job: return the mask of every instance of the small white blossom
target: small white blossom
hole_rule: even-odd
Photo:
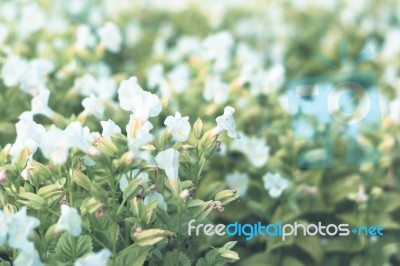
[[[168,132],[172,135],[174,140],[180,142],[186,141],[188,138],[190,133],[191,127],[188,116],[184,117],[182,117],[180,113],[176,111],[175,116],[169,116],[165,119],[164,123],[167,127]]]
[[[40,225],[40,221],[37,218],[28,216],[26,207],[22,207],[19,211],[10,217],[8,221],[8,229],[9,239],[8,243],[10,247],[21,249],[32,250],[32,244],[28,238],[32,236],[34,229]]]
[[[31,103],[32,114],[41,114],[51,119],[54,114],[54,111],[48,106],[48,102],[50,94],[50,90],[41,90],[36,96],[32,98]]]
[[[156,201],[158,206],[159,206],[166,211],[167,211],[167,205],[164,199],[163,195],[157,192],[152,192],[152,193],[145,197],[143,203],[145,204],[143,205],[148,205],[150,202],[155,201]]]
[[[74,265],[75,266],[106,266],[112,254],[110,250],[106,249],[103,249],[96,253],[91,252],[82,258],[77,259]]]
[[[143,184],[142,185],[148,182],[149,178],[149,177],[148,173],[145,172],[141,172],[138,176],[137,174],[137,170],[133,170],[131,174],[133,175],[131,176],[136,176],[136,174],[139,181],[139,184]],[[126,189],[129,183],[128,177],[129,178],[127,174],[123,174],[120,179],[120,183],[119,181],[120,186],[120,190],[123,191]]]
[[[122,36],[118,28],[115,24],[111,22],[107,22],[105,25],[98,30],[98,34],[100,39],[100,44],[104,46],[109,52],[116,53],[120,52],[122,43]]]
[[[218,75],[214,75],[206,79],[205,88],[203,92],[203,96],[206,101],[213,101],[214,103],[221,104],[225,103],[228,99],[228,96],[229,84],[222,82],[219,76]]]
[[[159,152],[155,158],[155,160],[159,168],[164,170],[169,180],[176,180],[178,177],[179,171],[179,157],[180,153],[176,150],[172,148]]]
[[[87,115],[92,115],[99,119],[100,119],[103,117],[104,113],[104,105],[102,99],[98,98],[93,94],[88,97],[84,99],[83,98],[82,105],[84,108],[84,113]]]
[[[107,121],[102,121],[100,122],[103,130],[102,133],[103,138],[109,139],[114,135],[112,134],[121,133],[121,130],[119,126],[115,124],[115,122],[110,119]]]
[[[224,108],[224,113],[223,115],[216,118],[217,126],[217,127],[213,129],[213,134],[218,135],[225,131],[227,131],[228,136],[232,138],[239,139],[240,135],[236,132],[236,124],[233,117],[233,113],[235,112],[235,109],[229,106],[228,106]]]
[[[150,132],[151,129],[153,129],[153,125],[148,121],[147,121],[141,125],[139,124],[141,123],[136,117],[133,113],[130,117],[130,120],[126,128],[128,140],[128,145],[131,151],[137,151],[142,146],[153,141],[153,136]]]
[[[162,105],[160,100],[157,95],[151,93],[143,90],[139,85],[136,77],[131,77],[131,78],[122,82],[118,90],[119,101],[122,109],[128,111],[132,111],[136,117],[141,119],[142,123],[143,122],[147,121],[149,117],[155,117],[160,113],[162,109]]]
[[[19,33],[24,37],[29,35],[41,29],[45,25],[45,21],[46,19],[44,14],[42,10],[35,4],[31,4],[22,8],[21,13],[21,18],[19,22]]]
[[[52,125],[43,136],[40,146],[42,152],[44,156],[54,162],[54,163],[61,164],[65,163],[68,157],[68,153],[70,148],[71,148],[69,139],[67,135],[66,135],[64,131]]]
[[[180,64],[173,69],[168,73],[167,77],[174,91],[178,93],[182,93],[188,89],[190,77],[190,71],[189,67],[185,64]]]
[[[256,167],[261,167],[265,165],[269,158],[269,154],[270,148],[266,143],[265,139],[260,139],[253,136],[250,137],[240,133],[241,137],[240,139],[236,139],[232,142],[231,146],[231,150],[239,151],[245,155],[249,159],[250,163]]]
[[[266,190],[268,190],[270,196],[274,198],[276,198],[280,196],[284,190],[286,190],[289,186],[290,185],[290,181],[284,178],[279,174],[277,173],[273,174],[271,173],[267,173],[267,174],[263,176],[264,186]]]
[[[37,255],[36,251],[33,250],[32,252],[27,252],[27,250],[23,249],[16,258],[13,263],[14,266],[44,266],[44,265],[40,260],[39,256]]]
[[[249,184],[249,178],[247,174],[245,173],[241,173],[236,171],[232,174],[228,174],[225,178],[226,181],[229,188],[236,191],[237,196],[245,196],[247,192]]]
[[[12,157],[14,163],[15,162],[22,150],[27,147],[31,155],[35,153],[40,142],[41,142],[42,138],[46,131],[42,125],[38,124],[33,121],[33,116],[31,112],[25,112],[20,115],[19,120],[16,124],[17,137],[9,152]]]
[[[80,217],[76,208],[69,207],[68,205],[62,204],[61,207],[61,215],[56,225],[56,227],[55,231],[58,232],[64,231],[64,230],[68,232],[72,235],[74,236],[78,236],[80,235],[82,231],[82,227],[81,226],[82,222],[81,217]]]
[[[26,60],[20,57],[16,56],[9,56],[3,66],[1,73],[1,76],[5,85],[8,87],[14,86],[18,85],[21,80],[21,78],[23,75],[28,66],[28,64]]]
[[[76,31],[75,39],[76,37],[75,48],[78,50],[84,50],[88,48],[93,48],[96,44],[96,38],[91,31],[89,26],[85,25],[79,25]]]

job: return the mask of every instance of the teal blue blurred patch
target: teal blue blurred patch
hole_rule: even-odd
[[[365,70],[310,77],[289,80],[287,90],[292,129],[296,138],[305,141],[307,149],[301,151],[298,156],[298,166],[302,168],[331,168],[335,159],[333,155],[334,139],[341,138],[346,140],[346,163],[359,164],[366,162],[375,162],[380,156],[375,146],[360,144],[360,136],[370,134],[379,130],[381,123],[378,90],[374,71]]]

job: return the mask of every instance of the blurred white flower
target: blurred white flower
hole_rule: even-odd
[[[229,84],[222,82],[219,76],[220,75],[214,75],[212,76],[207,78],[205,82],[205,88],[203,92],[203,96],[206,101],[212,101],[217,104],[221,104],[225,103],[228,99],[228,96]]]
[[[117,133],[121,133],[121,129],[120,128],[115,122],[110,119],[107,121],[102,121],[100,122],[103,130],[102,133],[103,138],[110,139],[113,135],[113,134]]]
[[[48,60],[44,59],[35,59],[30,61],[23,74],[20,79],[21,90],[32,95],[35,95],[41,91],[46,89],[46,80],[47,76],[54,70],[54,66],[52,62]]]
[[[14,266],[44,266],[44,265],[40,260],[40,259],[35,250],[28,252],[27,250],[23,249],[16,258],[13,263]]]
[[[143,203],[145,204],[143,205],[148,205],[150,202],[155,201],[156,201],[158,206],[159,206],[166,211],[167,211],[167,205],[164,199],[163,195],[157,192],[151,192],[151,194],[147,195],[144,199]]]
[[[86,255],[82,258],[77,259],[75,262],[74,266],[106,266],[112,254],[110,250],[106,249],[103,249],[96,253],[92,252]]]
[[[161,85],[164,81],[164,69],[162,64],[156,64],[148,68],[146,78],[147,76],[147,86],[151,89],[153,89],[157,87],[157,86],[161,86]]]
[[[167,77],[174,91],[178,93],[182,93],[188,89],[190,77],[190,71],[189,67],[185,64],[179,64],[170,71],[167,75]]]
[[[78,50],[84,50],[88,48],[93,48],[96,44],[96,38],[92,32],[91,31],[89,26],[85,25],[79,25],[76,31],[75,39],[76,37],[75,48]]]
[[[155,158],[155,160],[159,168],[164,170],[169,180],[174,180],[178,179],[179,175],[179,157],[180,153],[176,150],[172,148],[159,152]]]
[[[259,71],[254,74],[249,80],[250,84],[250,91],[253,96],[256,96],[262,94],[266,95],[273,91],[275,91],[283,84],[284,78],[284,67],[281,65],[276,65],[267,71]]]
[[[227,131],[228,136],[232,138],[239,139],[240,135],[236,132],[236,124],[233,117],[233,112],[234,114],[235,110],[233,107],[228,106],[224,108],[224,113],[223,115],[216,118],[217,125],[218,126],[213,129],[213,133],[214,135],[218,135],[225,131]]]
[[[116,93],[117,88],[117,84],[112,78],[108,77],[102,77],[97,80],[96,89],[94,92],[97,96],[103,100],[107,100],[112,101]]]
[[[141,119],[142,123],[143,122],[147,121],[149,117],[155,117],[160,113],[162,109],[162,105],[160,100],[156,95],[149,92],[145,91],[138,85],[136,76],[122,82],[118,90],[119,101],[122,109],[128,111],[132,111],[136,117]]]
[[[40,145],[41,150],[44,156],[55,163],[60,164],[65,163],[68,157],[68,153],[70,148],[71,148],[69,139],[65,132],[53,125],[43,134],[43,136]]]
[[[241,173],[237,171],[236,171],[232,174],[230,174],[226,175],[225,179],[227,184],[230,189],[235,190],[237,195],[240,196],[245,196],[247,192],[249,183],[249,178],[247,174],[248,173]]]
[[[120,32],[118,27],[113,23],[108,21],[105,25],[98,30],[98,34],[100,39],[100,44],[104,46],[106,50],[110,51],[108,52],[116,53],[120,52],[122,43],[122,36]]]
[[[184,117],[182,117],[180,113],[176,111],[175,116],[169,116],[165,119],[164,123],[167,127],[168,132],[172,135],[174,140],[180,142],[186,141],[188,138],[190,133],[191,127],[188,116]]]
[[[9,246],[23,250],[32,250],[32,244],[28,238],[32,236],[35,228],[39,226],[41,222],[37,218],[28,216],[27,213],[27,207],[23,206],[19,211],[8,218],[8,228],[9,240],[8,242]]]
[[[83,98],[82,105],[84,107],[84,111],[85,115],[92,115],[99,119],[103,118],[104,112],[104,105],[102,99],[99,98],[93,94],[90,95],[90,96],[84,99]]]
[[[276,198],[280,196],[284,190],[286,190],[290,185],[290,181],[284,178],[278,173],[273,174],[271,173],[267,173],[267,174],[263,176],[264,186],[267,191],[268,189],[269,194],[272,198]]]
[[[54,114],[54,111],[48,106],[48,102],[50,94],[50,91],[46,89],[47,90],[41,90],[37,95],[32,98],[31,103],[31,107],[32,111],[31,111],[33,115],[37,114],[41,114],[51,119]]]
[[[231,150],[239,151],[244,154],[255,167],[261,167],[265,165],[268,160],[270,147],[267,145],[265,140],[252,136],[246,136],[245,134],[241,134],[241,139],[236,139],[232,142],[231,146]]]
[[[19,22],[19,34],[20,34],[24,37],[26,37],[35,32],[41,29],[45,24],[45,20],[46,20],[45,16],[43,12],[38,6],[37,4],[31,4],[22,8],[21,13],[21,18]]]
[[[5,85],[8,87],[14,86],[18,85],[21,80],[21,78],[23,75],[28,66],[28,64],[26,60],[18,56],[9,56],[4,64],[2,68],[1,75]]]
[[[209,36],[204,40],[202,44],[203,48],[202,50],[205,58],[209,60],[217,59],[218,58],[222,56],[223,57],[229,55],[234,44],[234,41],[232,36],[229,32],[223,31],[225,32],[220,32]]]
[[[72,91],[73,91],[85,96],[89,96],[95,92],[97,87],[97,82],[95,78],[91,75],[89,74],[85,74],[85,75],[75,79]]]
[[[80,217],[76,208],[70,207],[68,205],[62,204],[61,207],[61,215],[58,220],[56,226],[55,231],[58,232],[64,231],[64,230],[68,232],[72,235],[76,237],[80,235],[82,231],[82,227],[81,226],[82,222],[81,217]]]

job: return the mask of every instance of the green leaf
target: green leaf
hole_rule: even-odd
[[[75,237],[66,232],[64,232],[59,239],[55,251],[57,257],[63,262],[73,262],[77,258],[81,257],[86,254],[93,250],[93,245],[92,240],[89,235],[84,235],[77,237]]]
[[[164,266],[176,265],[183,266],[189,266],[191,265],[191,261],[190,260],[185,253],[179,251],[175,249],[171,252],[168,252],[165,257],[164,260]]]
[[[146,260],[148,254],[152,247],[145,247],[139,246],[136,244],[134,244],[129,246],[117,254],[116,259],[116,265],[123,266],[142,266]]]

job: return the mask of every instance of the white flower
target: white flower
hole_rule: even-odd
[[[95,92],[97,96],[103,100],[107,100],[112,101],[116,93],[117,85],[115,81],[112,78],[108,77],[102,77],[97,80],[97,83]]]
[[[284,190],[286,190],[289,186],[290,185],[290,181],[284,178],[279,174],[277,173],[273,174],[271,173],[267,173],[267,174],[263,176],[264,186],[266,190],[268,190],[270,196],[274,198],[276,198],[280,196]]]
[[[103,249],[96,253],[92,252],[82,258],[77,259],[74,265],[75,266],[106,266],[112,254],[110,250],[107,249]]]
[[[228,99],[228,96],[229,84],[222,82],[219,76],[218,75],[214,75],[212,76],[207,78],[206,81],[205,88],[203,92],[203,96],[206,101],[213,101],[214,103],[221,104],[225,103]]]
[[[157,64],[148,68],[147,75],[147,84],[150,89],[154,89],[156,87],[161,85],[164,80],[164,69],[162,65],[161,64]]]
[[[40,225],[40,221],[36,218],[27,216],[27,208],[24,206],[16,213],[9,218],[8,223],[8,229],[9,239],[8,243],[11,247],[20,249],[24,250],[32,250],[32,244],[28,238],[32,236],[34,229]]]
[[[72,149],[74,147],[79,149],[84,152],[89,152],[91,147],[90,144],[90,140],[89,142],[88,136],[90,133],[90,131],[88,127],[83,127],[81,123],[78,121],[74,121],[65,128],[64,132],[68,140],[69,145]]]
[[[78,50],[85,50],[85,49],[94,47],[96,43],[96,38],[92,33],[88,25],[79,25],[76,31],[76,37],[75,48]]]
[[[8,87],[14,86],[18,85],[21,79],[21,78],[28,66],[28,64],[26,60],[20,57],[16,56],[11,56],[9,57],[8,57],[2,69],[1,75],[5,85]]]
[[[230,189],[235,190],[237,195],[240,196],[245,196],[247,192],[249,183],[249,178],[247,174],[245,173],[240,173],[236,171],[232,174],[228,174],[225,178],[227,184]]]
[[[150,202],[155,201],[156,201],[158,206],[159,206],[166,211],[167,211],[167,205],[164,199],[163,195],[157,192],[152,192],[152,193],[145,197],[143,203],[145,204],[143,205],[148,205]]]
[[[100,122],[103,130],[102,133],[103,138],[109,139],[114,135],[112,134],[121,133],[121,130],[119,126],[115,124],[115,122],[110,119],[107,121],[102,121]]]
[[[82,222],[81,217],[80,217],[76,208],[70,207],[68,205],[62,204],[61,207],[61,215],[56,225],[55,231],[58,232],[64,231],[64,230],[70,233],[70,234],[74,236],[78,236],[80,235],[82,231],[82,227],[81,226]]]
[[[174,149],[170,148],[161,152],[159,152],[155,158],[155,160],[159,168],[164,170],[169,180],[176,180],[179,176],[178,177],[179,171],[179,157],[180,153]]]
[[[33,116],[31,112],[25,112],[20,115],[19,120],[16,124],[17,137],[9,152],[13,159],[13,162],[15,162],[22,150],[27,146],[31,155],[35,153],[40,142],[42,138],[46,131],[42,125],[38,124],[33,121]]]
[[[23,249],[16,258],[13,263],[14,266],[44,266],[44,265],[40,260],[39,256],[37,255],[36,251],[28,252],[27,251]]]
[[[277,89],[283,84],[285,71],[283,65],[277,64],[267,71],[258,71],[254,76],[250,78],[250,91],[253,96],[256,96],[262,94],[267,95],[272,91]]]
[[[190,76],[190,72],[189,67],[185,64],[180,64],[169,72],[167,76],[167,77],[170,82],[172,86],[172,87],[176,92],[181,93],[187,90],[189,84]]]
[[[97,83],[96,79],[91,75],[89,74],[85,74],[84,76],[77,78],[74,81],[74,83],[72,91],[77,92],[82,95],[86,96],[90,96],[92,94],[96,91]]]
[[[100,44],[104,46],[109,52],[116,53],[120,52],[122,43],[122,37],[120,32],[118,28],[115,24],[111,22],[107,22],[105,25],[98,30],[98,34],[100,39]]]
[[[234,114],[235,110],[233,107],[228,106],[224,108],[224,113],[223,115],[216,118],[217,126],[217,127],[213,129],[213,134],[218,135],[225,131],[227,131],[228,136],[232,138],[239,139],[240,135],[236,132],[236,124],[233,117],[233,112]]]
[[[43,90],[47,90],[46,87],[46,80],[47,76],[54,70],[54,66],[52,62],[48,60],[44,59],[35,59],[31,61],[30,60],[29,64],[20,79],[20,86],[21,90],[32,95],[35,95]]]
[[[136,117],[141,119],[142,123],[143,122],[147,121],[149,117],[155,117],[160,113],[162,109],[162,105],[159,98],[155,94],[145,91],[138,85],[136,76],[131,78],[122,82],[118,90],[119,101],[122,109],[128,111],[132,111]]]
[[[53,125],[49,129],[43,136],[40,146],[42,152],[44,156],[54,162],[54,163],[61,164],[65,163],[68,157],[68,153],[70,148],[71,148],[69,139],[65,132]]]
[[[49,108],[48,103],[49,98],[50,94],[50,91],[46,89],[47,90],[41,90],[36,96],[32,98],[31,103],[32,114],[34,115],[37,114],[41,114],[49,118],[50,118],[54,115],[54,111]]]
[[[40,8],[35,4],[31,4],[27,6],[22,8],[21,14],[21,18],[19,22],[19,33],[24,36],[27,36],[39,30],[44,26],[46,18],[45,18],[44,14]]]
[[[128,140],[128,145],[131,151],[137,151],[140,147],[152,141],[154,137],[153,136],[149,131],[153,129],[153,125],[148,121],[142,124],[141,123],[136,117],[133,113],[130,117],[130,120],[126,128]]]
[[[87,115],[92,115],[99,119],[100,119],[103,117],[104,113],[104,107],[102,99],[101,99],[97,97],[93,94],[90,95],[90,96],[84,99],[83,98],[82,105],[84,108],[84,113]]]
[[[203,47],[204,57],[209,60],[215,59],[220,57],[224,57],[228,54],[229,54],[234,44],[234,40],[229,32],[220,32],[215,34],[214,34],[207,37],[203,42]]]
[[[172,135],[174,140],[180,142],[186,141],[188,138],[190,133],[191,127],[188,116],[184,117],[182,117],[180,113],[176,111],[175,116],[169,116],[165,119],[164,123],[167,127],[168,132]]]
[[[269,158],[269,154],[270,148],[266,143],[265,139],[260,139],[253,136],[249,137],[244,134],[240,134],[241,138],[233,141],[231,146],[231,150],[234,150],[242,152],[248,158],[252,165],[256,167],[261,167],[265,165]]]

